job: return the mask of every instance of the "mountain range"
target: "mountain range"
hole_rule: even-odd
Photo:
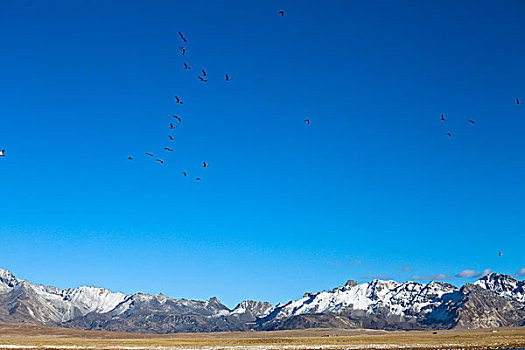
[[[525,283],[507,275],[492,273],[481,278],[472,284],[468,283],[459,288],[448,283],[433,281],[427,284],[412,282],[401,283],[376,279],[362,284],[350,280],[344,285],[328,291],[304,294],[302,298],[275,305],[265,302],[248,300],[240,303],[231,310],[214,297],[206,301],[169,298],[163,294],[153,295],[138,293],[127,295],[103,288],[87,286],[63,289],[31,283],[17,278],[8,270],[0,269],[0,323],[19,323],[80,329],[151,333],[198,332],[302,329],[309,328],[363,328],[397,330],[507,327],[525,325]]]

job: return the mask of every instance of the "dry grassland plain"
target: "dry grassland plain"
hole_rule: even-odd
[[[60,328],[5,324],[0,326],[0,349],[129,349],[133,350],[146,349],[205,349],[218,350],[307,349],[477,349],[525,349],[525,327],[473,330],[425,331],[396,331],[323,329],[265,332],[192,333],[161,335],[95,331],[84,331]]]

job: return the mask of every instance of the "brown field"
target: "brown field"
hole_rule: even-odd
[[[117,348],[148,349],[206,349],[221,350],[306,349],[475,349],[525,349],[525,327],[470,330],[439,331],[435,334],[430,331],[398,331],[392,332],[372,330],[313,329],[309,330],[262,332],[237,332],[159,335],[94,331],[83,331],[60,328],[5,324],[0,326],[0,349],[57,349],[80,348],[105,349]]]

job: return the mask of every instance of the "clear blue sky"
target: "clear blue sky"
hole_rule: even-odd
[[[521,1],[222,1],[3,1],[0,5],[0,106],[0,149],[6,149],[6,157],[0,157],[0,266],[29,281],[65,287],[91,284],[129,293],[140,291],[196,299],[216,296],[230,307],[244,299],[267,300],[274,303],[343,284],[348,279],[364,281],[381,274],[400,281],[441,274],[452,277],[465,269],[513,274],[525,266],[523,255],[525,198],[525,106],[514,103],[517,97],[525,101],[525,3]],[[182,116],[181,126],[173,132],[167,129],[173,114]],[[187,55],[181,56],[179,30],[189,39]],[[209,83],[201,83],[196,77],[202,67],[209,73]],[[161,166],[143,152],[152,152],[166,160]],[[455,277],[451,283],[461,284],[473,280]],[[184,105],[174,103],[175,94],[183,99]],[[224,73],[231,75],[232,82],[224,82]],[[445,113],[448,123],[440,122],[440,114]],[[173,146],[173,154],[161,148]],[[186,61],[192,70],[182,69]]]

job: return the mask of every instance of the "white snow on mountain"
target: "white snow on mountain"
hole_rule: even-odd
[[[516,300],[520,302],[525,302],[525,281],[519,281],[509,276],[495,273],[491,273],[491,274],[484,276],[473,284],[483,288],[491,291],[509,300]]]
[[[376,279],[370,282],[360,284],[348,283],[344,286],[328,291],[317,293],[307,293],[301,299],[292,301],[282,306],[277,307],[273,316],[278,319],[302,314],[309,314],[333,312],[338,313],[348,311],[359,312],[364,315],[385,314],[399,318],[409,318],[429,312],[436,306],[440,304],[442,295],[456,291],[457,288],[447,283],[435,282],[424,284],[413,282],[400,283],[392,280],[386,281]]]

